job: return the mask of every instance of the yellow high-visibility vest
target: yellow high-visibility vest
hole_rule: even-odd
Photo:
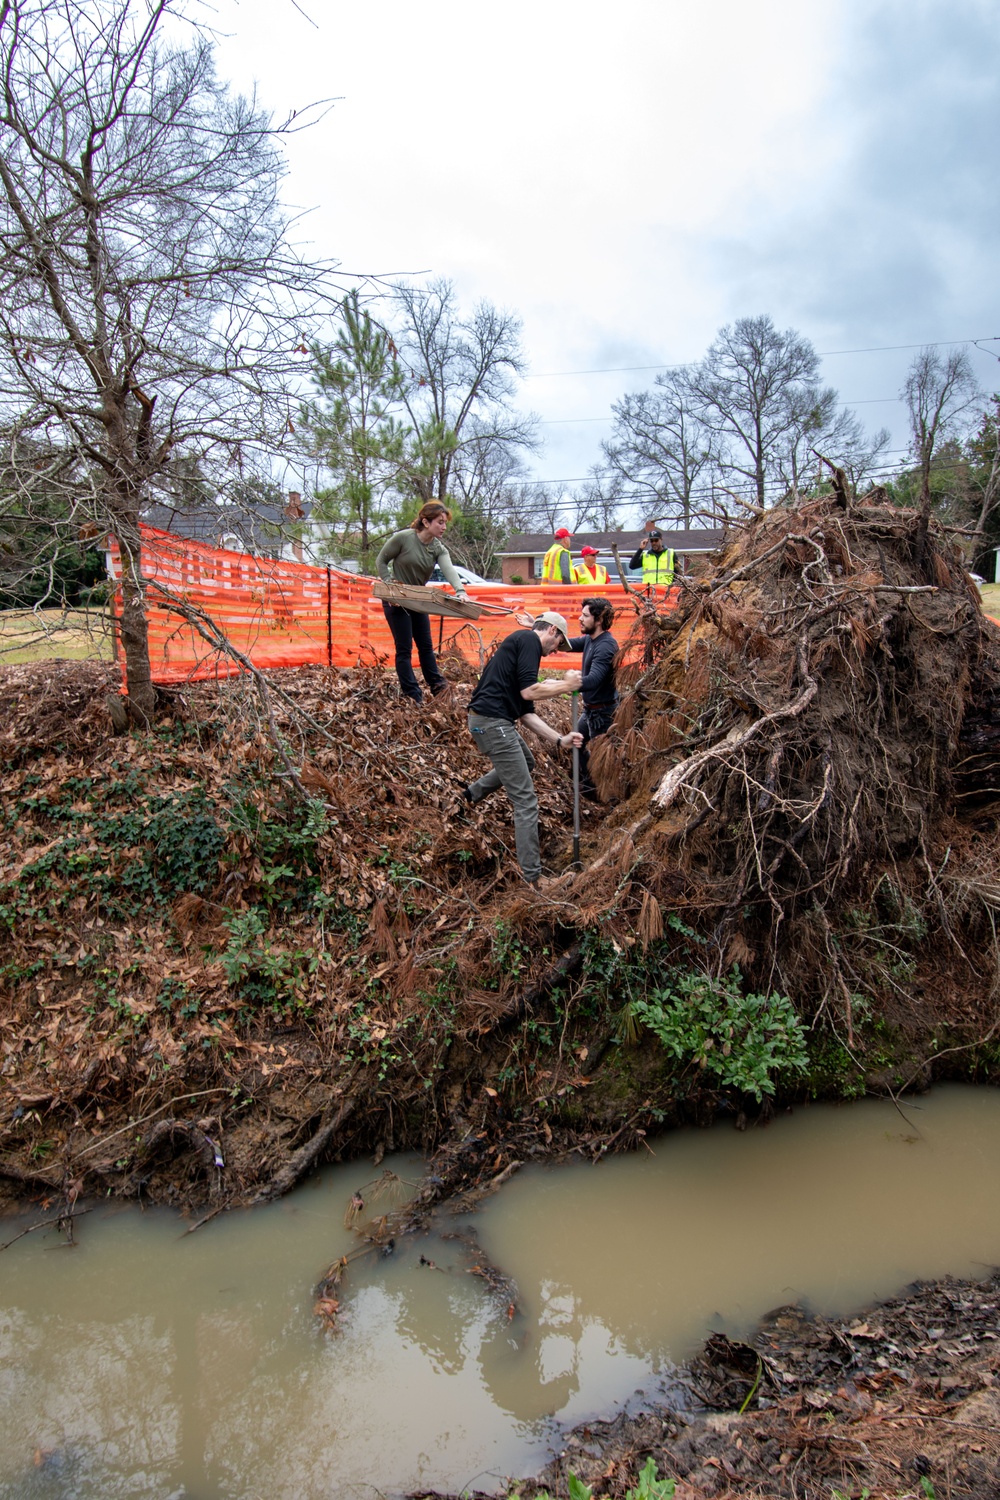
[[[560,559],[563,553],[567,556],[569,566],[569,578],[571,582],[574,577],[574,568],[569,550],[561,542],[555,541],[544,555],[542,566],[542,582],[563,583]]]
[[[656,555],[650,548],[643,552],[642,563],[643,585],[668,586],[672,585],[675,569],[675,554],[672,549],[664,548]]]
[[[580,562],[575,568],[576,582],[580,584],[599,586],[605,585],[608,581],[608,571],[603,565],[597,564],[588,565]]]

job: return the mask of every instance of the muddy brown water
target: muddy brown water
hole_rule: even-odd
[[[352,1269],[339,1335],[322,1334],[311,1315],[313,1285],[329,1262],[353,1244],[342,1218],[352,1190],[375,1175],[367,1163],[329,1169],[281,1204],[220,1219],[190,1237],[170,1212],[101,1206],[79,1222],[77,1248],[63,1248],[57,1236],[29,1235],[0,1256],[0,1497],[4,1500],[181,1500],[317,1500],[396,1493],[419,1486],[492,1488],[502,1475],[538,1469],[558,1439],[559,1426],[656,1392],[712,1328],[745,1333],[766,1310],[796,1299],[828,1314],[847,1313],[918,1278],[980,1275],[1000,1261],[1000,1090],[948,1085],[896,1108],[877,1101],[803,1109],[743,1135],[725,1126],[664,1136],[640,1155],[588,1165],[525,1169],[473,1219],[481,1243],[518,1282],[520,1312],[509,1321],[454,1242],[411,1238],[393,1256]],[[0,1242],[20,1226],[0,1220]],[[415,1178],[418,1161],[393,1163]]]

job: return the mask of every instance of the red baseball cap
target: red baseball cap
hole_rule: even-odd
[[[560,528],[553,533],[556,540],[566,540],[571,539],[573,534],[565,528]]]
[[[585,546],[581,548],[581,555],[590,555],[595,556],[599,555],[599,549],[589,546]]]

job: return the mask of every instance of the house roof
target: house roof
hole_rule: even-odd
[[[248,506],[228,504],[222,505],[210,503],[184,508],[158,503],[150,505],[144,510],[142,518],[148,525],[186,539],[218,545],[221,538],[232,536],[239,539],[249,551],[266,553],[280,547],[287,530],[294,524],[281,507],[263,502]],[[303,520],[308,518],[312,506],[303,506]]]
[[[704,529],[670,530],[660,527],[660,531],[666,546],[676,551],[688,553],[712,551],[722,544],[724,528]],[[611,545],[617,545],[620,551],[634,553],[648,534],[643,530],[593,533],[587,532],[574,533],[569,549],[575,552],[585,545],[610,553]],[[509,538],[504,549],[498,556],[516,556],[544,554],[552,543],[552,532],[515,534]]]

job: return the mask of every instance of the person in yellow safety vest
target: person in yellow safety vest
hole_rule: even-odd
[[[593,561],[598,557],[598,549],[590,546],[583,546],[581,550],[581,561],[575,568],[575,575],[577,584],[594,585],[605,585],[608,580],[607,569]]]
[[[542,566],[542,581],[548,583],[572,584],[574,580],[574,568],[570,552],[566,544],[572,540],[572,533],[565,528],[555,530],[553,543],[544,556]]]
[[[675,569],[675,554],[673,550],[664,546],[661,532],[654,529],[649,534],[647,541],[641,544],[630,560],[629,566],[633,569],[642,567],[643,585],[668,587],[672,585]]]

